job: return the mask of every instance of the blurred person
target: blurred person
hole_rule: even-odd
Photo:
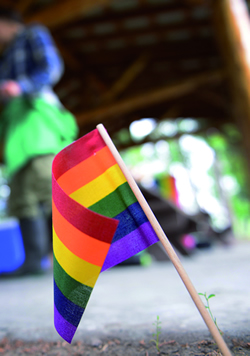
[[[78,130],[75,118],[62,105],[52,88],[60,80],[63,73],[64,66],[51,35],[47,28],[38,24],[25,25],[18,13],[10,9],[0,7],[0,139],[3,151],[3,162],[6,167],[10,187],[9,208],[8,215],[18,218],[22,235],[26,258],[24,263],[13,275],[19,275],[43,272],[42,263],[50,251],[52,225],[51,210],[51,167],[54,156],[64,147],[77,138]]]

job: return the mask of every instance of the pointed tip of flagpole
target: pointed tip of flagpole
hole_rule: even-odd
[[[99,123],[96,127],[97,129],[101,128],[100,129],[104,128],[104,125],[101,123]]]
[[[100,135],[101,135],[105,142],[109,147],[109,149],[111,144],[109,140],[110,138],[107,131],[105,127],[102,123],[98,123],[100,124],[96,125],[96,129],[97,129]],[[106,141],[107,139],[108,136],[108,142]]]

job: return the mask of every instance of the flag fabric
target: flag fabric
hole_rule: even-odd
[[[96,128],[61,151],[54,159],[52,169],[52,204],[53,226],[54,280],[54,321],[56,330],[67,342],[71,342],[91,294],[93,288],[100,273],[120,263],[136,254],[158,241],[158,238],[108,147]]]

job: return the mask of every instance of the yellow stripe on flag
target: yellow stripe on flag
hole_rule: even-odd
[[[70,195],[70,197],[85,207],[88,207],[102,199],[111,193],[126,181],[125,177],[117,164],[108,169],[101,175],[89,183],[79,189]]]
[[[83,260],[75,255],[69,250],[65,246],[60,240],[55,232],[53,228],[53,248],[55,256],[58,262],[65,271],[66,273],[79,282],[85,285],[93,288],[100,273],[101,267],[92,264]]]
[[[62,174],[57,180],[57,182],[67,195],[70,195],[84,185],[95,179],[112,166],[116,164],[116,162],[108,147],[106,146],[100,150],[93,155],[79,163]]]

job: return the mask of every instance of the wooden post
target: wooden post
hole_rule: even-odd
[[[170,259],[177,271],[188,291],[202,317],[217,344],[224,356],[232,356],[226,344],[204,305],[199,296],[187,274],[182,265],[178,257],[156,218],[136,183],[130,172],[123,161],[120,155],[102,124],[98,124],[97,128],[99,132],[115,159],[123,173],[143,210],[164,248]]]
[[[243,142],[243,147],[248,167],[248,174],[250,177],[250,21],[247,7],[244,0],[215,0],[213,3],[213,11],[215,31],[215,36],[218,41],[219,48],[226,67],[228,80],[232,98],[232,102],[227,103],[232,109],[232,115],[242,134]]]

